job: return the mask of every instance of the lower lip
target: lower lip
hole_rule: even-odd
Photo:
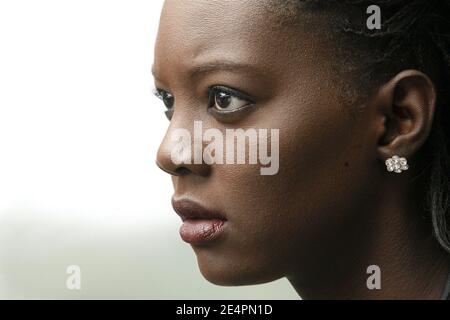
[[[217,239],[223,231],[225,223],[225,220],[215,219],[186,219],[180,228],[180,235],[183,240],[184,241],[191,244],[205,244]]]

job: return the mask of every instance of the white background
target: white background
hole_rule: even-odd
[[[157,148],[168,124],[163,112],[163,106],[152,94],[153,82],[150,71],[153,58],[153,48],[162,0],[0,0],[0,298],[53,298],[224,298],[298,298],[285,279],[263,286],[228,288],[211,285],[200,276],[192,250],[178,236],[179,221],[169,205],[172,189],[169,177],[154,165]],[[80,265],[82,272],[82,288],[78,292],[66,289],[66,268],[70,265]]]

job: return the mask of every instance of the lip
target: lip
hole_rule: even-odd
[[[210,243],[214,240],[218,239],[223,232],[227,221],[224,215],[219,211],[208,209],[198,203],[191,200],[185,199],[178,200],[172,199],[172,205],[176,213],[179,215],[183,222],[179,231],[182,240],[188,243],[197,245]]]

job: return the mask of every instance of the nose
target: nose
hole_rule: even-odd
[[[189,130],[178,126],[173,118],[172,121],[161,143],[157,153],[156,164],[160,169],[173,176],[181,176],[191,174],[205,177],[209,175],[211,170],[211,166],[205,163],[202,157],[196,157],[201,159],[201,161],[193,161],[195,160],[192,155],[192,151],[195,150],[191,137],[193,137],[193,133]],[[185,141],[189,136],[189,144],[180,149],[180,131],[186,137]],[[202,142],[201,151],[203,155],[203,144]]]

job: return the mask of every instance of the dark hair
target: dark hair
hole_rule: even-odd
[[[450,253],[450,111],[450,26],[450,0],[388,0],[378,1],[356,0],[285,0],[281,6],[279,1],[277,5],[272,1],[272,6],[283,7],[280,13],[291,20],[294,15],[298,17],[299,10],[314,11],[327,9],[341,26],[336,29],[356,46],[362,48],[363,52],[360,56],[363,60],[358,71],[359,75],[364,78],[374,87],[388,80],[403,69],[417,69],[428,75],[436,86],[438,96],[433,126],[429,138],[421,151],[421,155],[426,164],[421,174],[426,178],[425,209],[430,212],[431,220],[435,237],[443,248]],[[367,8],[374,4],[381,8],[382,22],[381,29],[369,30],[366,25]]]

